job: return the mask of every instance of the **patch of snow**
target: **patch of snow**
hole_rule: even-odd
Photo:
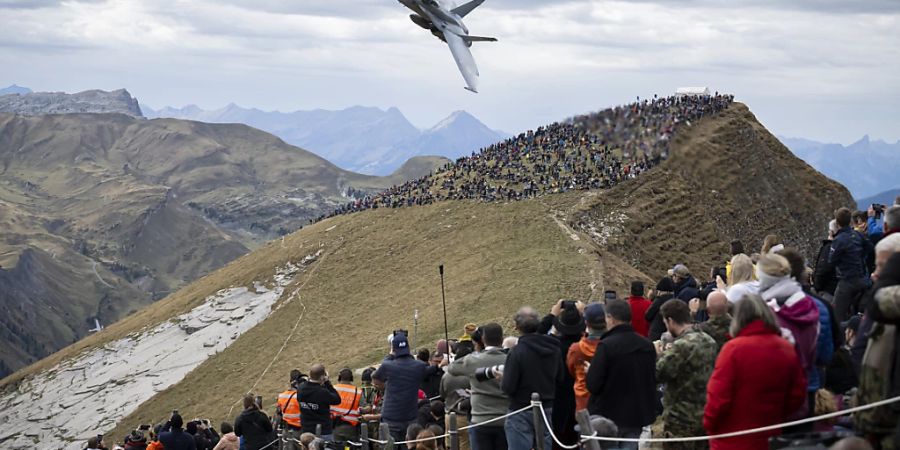
[[[81,449],[88,438],[106,432],[156,394],[178,383],[190,372],[211,356],[224,350],[242,334],[266,319],[272,311],[272,307],[300,270],[300,266],[289,263],[275,272],[272,289],[260,289],[261,283],[257,284],[255,292],[244,287],[221,290],[191,311],[156,326],[88,351],[61,363],[47,371],[24,380],[14,390],[0,397],[0,447],[10,450],[31,449]],[[305,257],[301,265],[306,265],[316,259],[318,254]]]

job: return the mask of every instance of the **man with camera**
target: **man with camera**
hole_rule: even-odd
[[[302,433],[300,408],[298,398],[298,392],[306,377],[299,370],[295,369],[290,372],[290,388],[279,394],[277,404],[276,416],[283,428],[284,434],[284,438],[288,440],[285,450],[299,450],[299,446],[295,440],[299,440]]]
[[[486,422],[504,415],[507,411],[509,400],[507,396],[501,389],[500,382],[495,376],[503,373],[507,354],[501,347],[503,339],[503,329],[499,324],[490,323],[479,328],[475,333],[479,334],[484,345],[483,350],[469,355],[457,364],[451,364],[447,371],[452,375],[470,377],[471,401],[471,424],[477,424]],[[500,420],[474,428],[476,448],[480,450],[507,450],[507,443],[504,428],[504,422]]]
[[[536,311],[530,307],[523,307],[516,314],[513,319],[520,336],[518,343],[510,352],[506,360],[502,376],[501,389],[509,398],[509,411],[516,411],[531,404],[532,393],[539,394],[546,416],[551,418],[556,385],[562,379],[564,370],[558,341],[551,336],[539,334],[540,319]],[[513,450],[531,450],[536,439],[543,439],[545,449],[550,449],[552,444],[549,430],[544,430],[543,436],[536,436],[531,414],[519,413],[507,418],[504,425],[508,447]]]
[[[316,435],[327,441],[333,441],[333,430],[331,416],[331,406],[341,404],[341,397],[330,382],[324,365],[316,364],[311,367],[308,381],[302,384],[298,392],[302,426],[302,432],[315,434],[317,427],[321,426],[321,434]]]
[[[394,333],[391,342],[391,355],[386,358],[372,376],[375,386],[383,386],[385,394],[381,412],[381,422],[388,425],[391,434],[397,442],[405,440],[407,426],[417,420],[418,406],[418,391],[425,374],[426,364],[413,358],[410,353],[409,344],[406,333],[401,330]]]
[[[196,450],[196,444],[193,436],[183,430],[184,423],[183,419],[177,411],[173,411],[171,418],[164,429],[168,429],[168,431],[162,432],[158,438],[166,450]]]
[[[706,399],[706,387],[712,372],[718,352],[717,343],[712,337],[692,325],[690,309],[682,302],[668,302],[662,306],[661,313],[668,332],[675,338],[674,342],[665,347],[661,341],[655,341],[656,352],[659,356],[656,365],[656,380],[665,386],[662,417],[664,437],[682,437],[699,436],[705,433],[703,426],[703,416]],[[707,442],[689,442],[685,443],[665,443],[663,449],[683,449],[706,448]],[[717,302],[724,302],[724,295],[718,292]]]

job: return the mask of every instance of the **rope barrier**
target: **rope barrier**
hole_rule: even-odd
[[[472,424],[464,427],[460,427],[458,431],[464,431],[469,429],[487,425],[487,424],[502,420],[525,411],[529,410],[533,407],[529,405],[522,408],[499,417],[482,422],[476,424]]]
[[[550,422],[547,417],[546,412],[541,402],[532,402],[532,407],[536,405],[539,409],[547,430],[552,438],[559,447],[566,449],[571,449],[571,450],[579,448],[582,444],[580,442],[576,444],[572,445],[568,445],[561,442],[554,433],[553,428]]]
[[[688,442],[727,438],[759,433],[763,432],[784,429],[782,428],[843,416],[857,412],[875,408],[900,401],[900,396],[891,398],[841,411],[789,422],[751,429],[708,436],[700,436],[677,438],[650,438],[646,439],[634,438],[602,437],[593,435],[589,436],[584,435],[580,436],[582,441],[591,440],[614,442],[638,442],[655,443],[678,442]]]

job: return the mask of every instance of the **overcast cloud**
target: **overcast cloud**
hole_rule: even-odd
[[[488,0],[465,20],[472,34],[494,36],[501,42],[477,44],[472,48],[481,71],[481,94],[468,94],[446,46],[409,21],[408,12],[394,0],[153,0],[33,1],[0,0],[0,87],[14,83],[37,90],[72,91],[126,87],[142,102],[155,107],[197,104],[210,110],[234,101],[242,106],[283,110],[348,107],[353,105],[398,106],[417,126],[429,126],[456,109],[466,109],[491,126],[511,133],[640,97],[671,93],[678,86],[704,86],[731,93],[747,104],[774,133],[849,144],[864,134],[893,141],[900,138],[900,1],[774,0],[643,0],[620,1],[582,0]]]

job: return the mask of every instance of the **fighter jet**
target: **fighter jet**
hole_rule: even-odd
[[[484,2],[484,0],[474,0],[452,9],[447,8],[435,0],[397,0],[415,13],[409,16],[414,23],[429,31],[448,45],[459,69],[467,85],[465,89],[477,94],[477,85],[479,73],[474,59],[469,49],[473,42],[486,41],[497,41],[497,39],[489,37],[471,36],[466,26],[462,23],[462,18]]]

